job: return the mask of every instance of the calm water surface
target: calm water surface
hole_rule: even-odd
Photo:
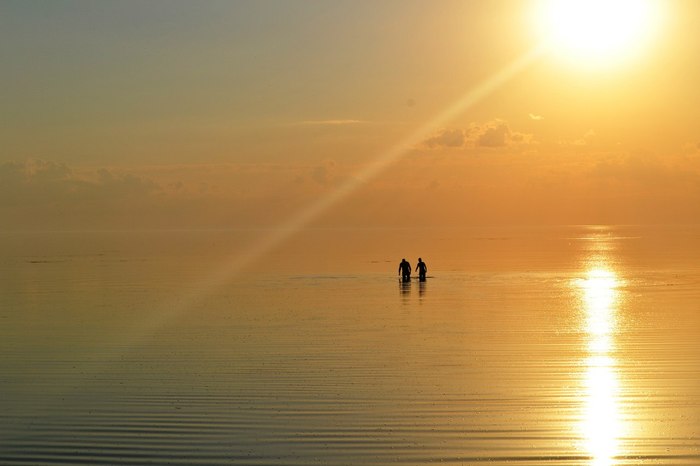
[[[429,230],[417,237],[394,231],[319,231],[302,234],[263,257],[242,274],[224,267],[260,233],[250,232],[58,233],[0,235],[0,464],[123,464],[378,465],[400,463],[567,465],[700,464],[700,228],[566,227],[549,229]],[[428,282],[400,284],[394,274],[402,256],[414,263],[420,253],[430,268]]]

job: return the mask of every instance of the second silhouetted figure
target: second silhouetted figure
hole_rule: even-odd
[[[415,270],[419,272],[419,280],[424,281],[426,280],[427,268],[427,266],[425,262],[423,262],[421,258],[418,258],[418,263]]]

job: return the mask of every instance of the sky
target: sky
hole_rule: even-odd
[[[656,1],[652,22],[641,36],[605,59],[558,47],[562,41],[547,33],[540,0],[395,0],[123,1],[119,2],[4,0],[0,4],[0,214],[3,230],[204,228],[273,228],[303,216],[304,226],[360,228],[502,224],[579,224],[698,223],[700,210],[700,3],[690,0]],[[621,29],[635,13],[630,9],[611,29]],[[583,41],[599,40],[602,34],[594,34]]]

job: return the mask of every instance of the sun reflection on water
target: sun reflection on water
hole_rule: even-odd
[[[619,440],[622,435],[622,425],[618,407],[619,385],[616,369],[617,363],[614,356],[614,336],[616,328],[616,309],[619,281],[614,272],[602,267],[590,270],[585,279],[579,280],[578,285],[582,291],[585,308],[584,330],[587,336],[587,357],[585,361],[586,368],[582,394],[584,399],[580,430],[584,443],[583,447],[591,458],[591,465],[600,466],[608,466],[616,464],[615,459],[619,454]]]

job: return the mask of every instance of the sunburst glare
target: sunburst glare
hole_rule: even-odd
[[[661,2],[645,0],[549,0],[541,2],[536,14],[537,28],[544,41],[548,43],[553,52],[558,55],[583,66],[610,64],[640,53],[651,41],[659,26],[661,15]]]

